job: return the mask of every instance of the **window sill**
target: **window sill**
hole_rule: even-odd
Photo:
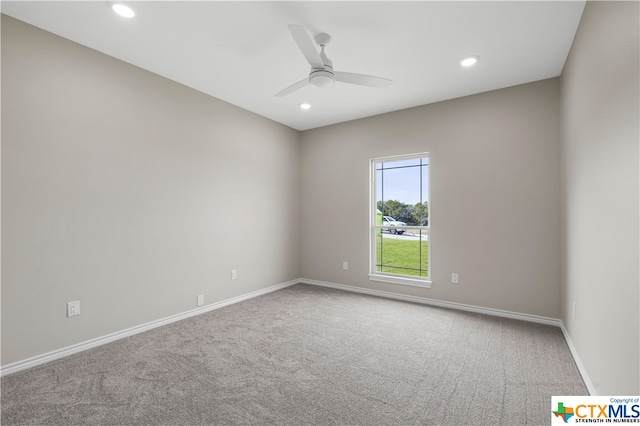
[[[413,286],[427,288],[431,288],[431,281],[423,279],[417,279],[405,277],[401,277],[396,275],[370,274],[369,275],[369,279],[372,281],[376,281],[389,283],[396,284]]]

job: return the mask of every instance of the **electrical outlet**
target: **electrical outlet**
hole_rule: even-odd
[[[204,295],[198,295],[197,298],[197,306],[202,306],[204,303]]]
[[[237,279],[237,270],[233,269],[232,271],[231,269],[231,279],[233,280]]]
[[[349,266],[347,261],[343,261],[343,267],[342,265],[343,270],[348,270]]]
[[[451,282],[455,284],[458,284],[459,282],[459,277],[458,273],[452,273],[451,276]]]
[[[72,301],[67,303],[67,317],[69,317],[76,316],[80,314],[80,302],[78,301]]]

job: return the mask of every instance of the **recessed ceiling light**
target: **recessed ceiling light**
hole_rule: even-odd
[[[301,109],[306,110],[310,109],[311,105],[307,103],[302,103],[299,105]]]
[[[476,64],[479,59],[479,57],[477,56],[468,56],[470,57],[466,57],[460,60],[460,65],[464,66],[465,67],[469,67],[475,64]]]
[[[131,7],[130,7],[126,4],[122,2],[109,2],[109,4],[113,11],[119,15],[128,18],[135,16],[135,13]]]

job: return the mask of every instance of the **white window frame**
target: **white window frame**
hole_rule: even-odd
[[[370,218],[369,222],[370,236],[369,251],[370,249],[370,257],[369,280],[397,284],[414,286],[426,288],[431,288],[433,274],[431,261],[432,243],[430,230],[432,213],[430,197],[431,197],[431,158],[430,153],[426,152],[421,153],[373,158],[370,161],[370,198],[369,204]],[[384,227],[377,224],[376,165],[381,162],[389,162],[416,159],[418,158],[428,158],[429,162],[427,170],[428,176],[428,180],[427,200],[429,210],[428,221],[428,226],[406,226],[405,229],[418,229],[426,232],[429,243],[428,258],[428,277],[424,278],[407,275],[382,272],[377,271],[376,238],[378,229],[383,229]]]

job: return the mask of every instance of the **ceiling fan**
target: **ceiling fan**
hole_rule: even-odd
[[[372,87],[385,88],[391,86],[392,80],[384,78],[361,74],[334,71],[332,62],[326,55],[324,51],[326,46],[331,40],[331,36],[325,33],[318,34],[313,38],[322,50],[318,53],[314,44],[303,26],[290,24],[288,27],[290,32],[299,48],[311,66],[311,70],[308,76],[274,95],[278,97],[282,97],[300,89],[310,83],[318,87],[327,87],[331,85],[336,81],[352,84]]]

